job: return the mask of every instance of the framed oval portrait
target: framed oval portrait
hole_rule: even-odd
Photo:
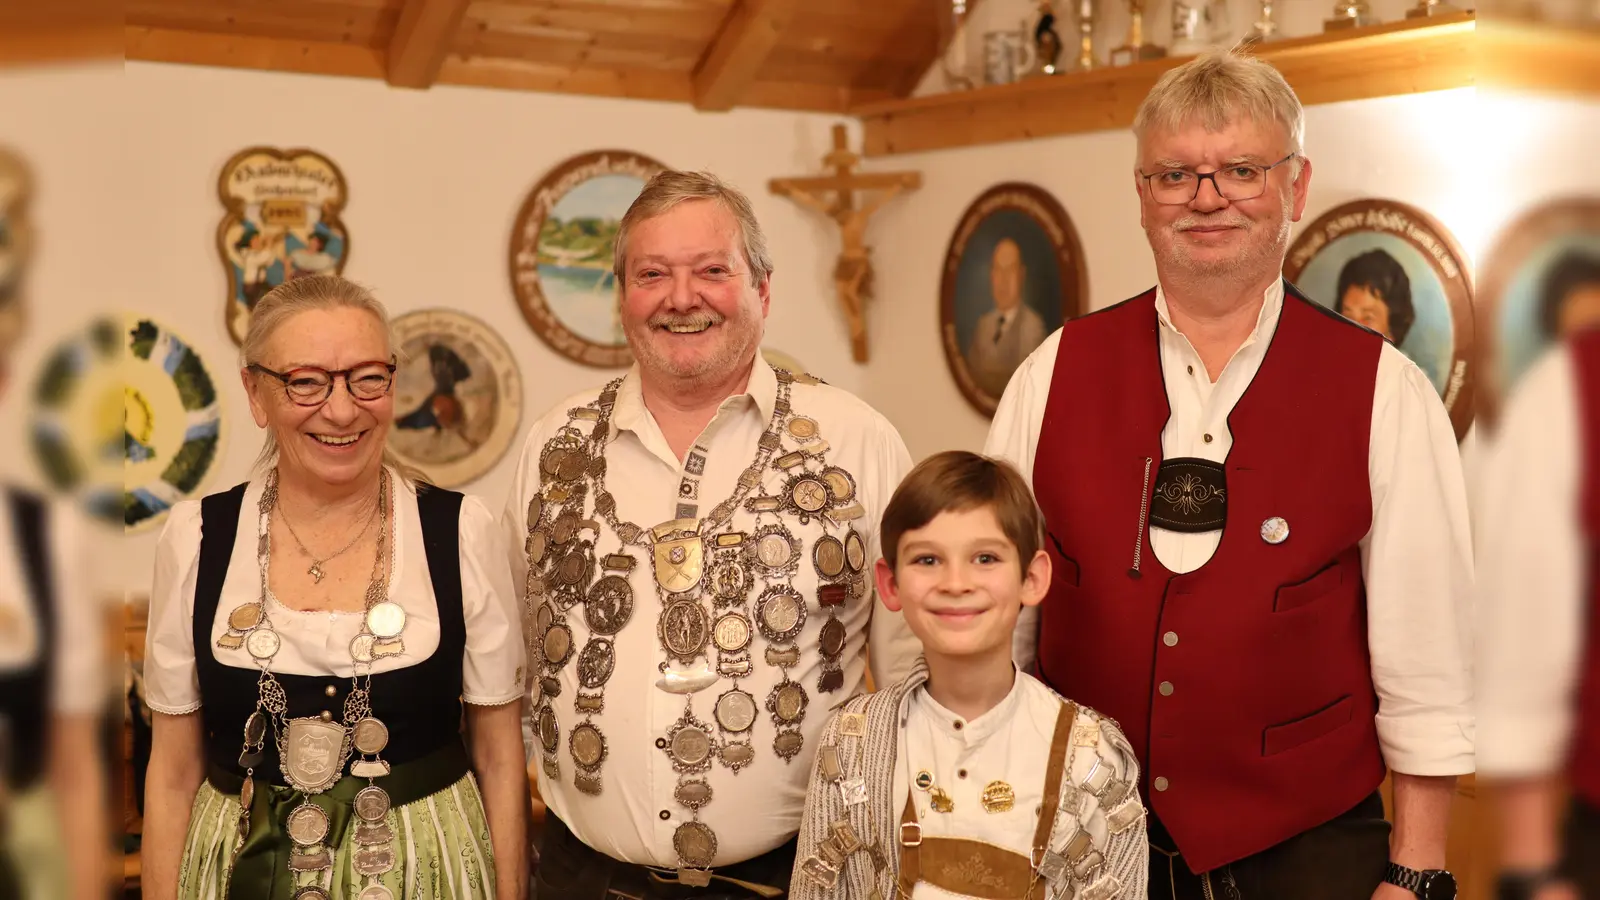
[[[666,167],[658,161],[629,151],[605,150],[570,158],[545,175],[527,196],[516,218],[510,242],[510,276],[517,303],[533,331],[555,351],[577,362],[598,367],[626,367],[633,362],[620,319],[620,292],[612,271],[615,239],[622,217],[652,176]]]
[[[1065,210],[1053,196],[1033,184],[1010,182],[990,187],[967,208],[953,233],[944,262],[941,281],[941,337],[948,364],[965,398],[986,415],[992,415],[1015,368],[1052,332],[1066,320],[1083,314],[1087,298],[1087,276],[1079,239]]]
[[[341,273],[349,259],[350,237],[339,216],[348,200],[348,187],[340,170],[328,157],[309,149],[281,150],[269,147],[254,147],[236,153],[222,168],[217,191],[226,211],[217,232],[218,247],[229,283],[226,318],[231,338],[242,346],[254,305],[271,289],[297,276]]]
[[[1600,198],[1568,198],[1548,202],[1523,214],[1502,230],[1489,249],[1481,269],[1482,289],[1491,322],[1486,356],[1492,374],[1490,390],[1485,391],[1483,407],[1491,416],[1528,368],[1556,341],[1582,329],[1600,324]]]
[[[1421,368],[1439,393],[1459,441],[1473,421],[1477,322],[1471,266],[1453,235],[1429,215],[1407,204],[1381,199],[1362,199],[1334,207],[1308,225],[1290,247],[1284,268],[1285,277],[1311,299],[1381,334]]]
[[[486,473],[503,455],[515,437],[520,422],[523,398],[519,372],[511,349],[496,332],[480,320],[452,310],[430,309],[407,313],[395,319],[393,325],[401,361],[394,380],[395,418],[388,446],[403,461],[423,471],[437,486],[453,487],[471,482]]]

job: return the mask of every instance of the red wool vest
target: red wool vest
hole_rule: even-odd
[[[1577,712],[1570,761],[1570,778],[1574,793],[1591,806],[1600,807],[1600,578],[1596,568],[1600,560],[1600,331],[1592,330],[1573,338],[1570,345],[1574,360],[1581,424],[1583,474],[1581,483],[1580,514],[1589,545],[1588,576],[1588,598],[1583,659],[1580,674]]]
[[[1347,812],[1378,787],[1385,773],[1374,722],[1378,704],[1372,680],[1359,544],[1373,520],[1368,465],[1372,402],[1382,337],[1327,312],[1290,288],[1269,350],[1255,378],[1227,420],[1234,442],[1225,464],[1228,510],[1220,545],[1206,565],[1184,576],[1167,571],[1153,553],[1144,520],[1163,455],[1161,435],[1170,413],[1163,380],[1154,292],[1065,324],[1037,449],[1033,484],[1049,529],[1056,576],[1041,610],[1038,656],[1041,678],[1060,692],[1117,720],[1140,756],[1146,802],[1162,820],[1192,869],[1200,873],[1251,855]],[[1274,546],[1260,536],[1264,520],[1285,518],[1290,537]]]

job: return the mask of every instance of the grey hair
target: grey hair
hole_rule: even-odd
[[[377,320],[393,353],[400,355],[388,314],[385,308],[367,288],[355,282],[334,274],[317,274],[290,279],[275,287],[258,301],[252,310],[248,327],[241,348],[241,366],[263,364],[263,355],[272,336],[281,325],[300,313],[315,310],[354,309],[367,313]],[[383,464],[395,470],[404,481],[427,483],[427,477],[399,459],[386,445],[383,452]],[[263,472],[275,465],[278,457],[278,446],[272,431],[268,429],[262,450],[255,463],[255,471]]]
[[[764,236],[747,195],[709,173],[665,170],[652,177],[624,215],[615,239],[613,273],[620,285],[625,279],[627,241],[632,228],[644,221],[663,215],[681,203],[696,200],[715,200],[721,202],[739,224],[745,261],[749,269],[751,285],[758,285],[773,273],[774,267]]]
[[[1132,129],[1141,143],[1150,131],[1175,130],[1197,122],[1210,131],[1220,131],[1239,116],[1258,123],[1276,123],[1285,129],[1293,155],[1302,156],[1305,131],[1304,109],[1295,93],[1278,70],[1266,62],[1234,49],[1209,52],[1164,73],[1142,102],[1136,114]]]

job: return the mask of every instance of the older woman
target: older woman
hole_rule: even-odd
[[[526,892],[525,830],[528,793],[519,715],[524,680],[519,612],[495,519],[480,500],[417,484],[385,454],[393,416],[393,358],[384,308],[365,290],[334,275],[290,280],[256,305],[244,344],[242,376],[254,418],[268,435],[257,477],[228,491],[174,506],[160,540],[152,593],[146,669],[148,703],[155,712],[146,801],[144,876],[147,897],[393,900],[404,898],[521,898]]]

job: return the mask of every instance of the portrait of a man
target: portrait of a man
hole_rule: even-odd
[[[997,396],[1002,393],[1011,375],[1024,358],[1043,341],[1047,333],[1043,317],[1022,302],[1027,276],[1027,267],[1018,244],[1008,236],[996,244],[990,263],[989,280],[993,307],[980,316],[966,349],[967,360],[974,379],[985,391]]]

